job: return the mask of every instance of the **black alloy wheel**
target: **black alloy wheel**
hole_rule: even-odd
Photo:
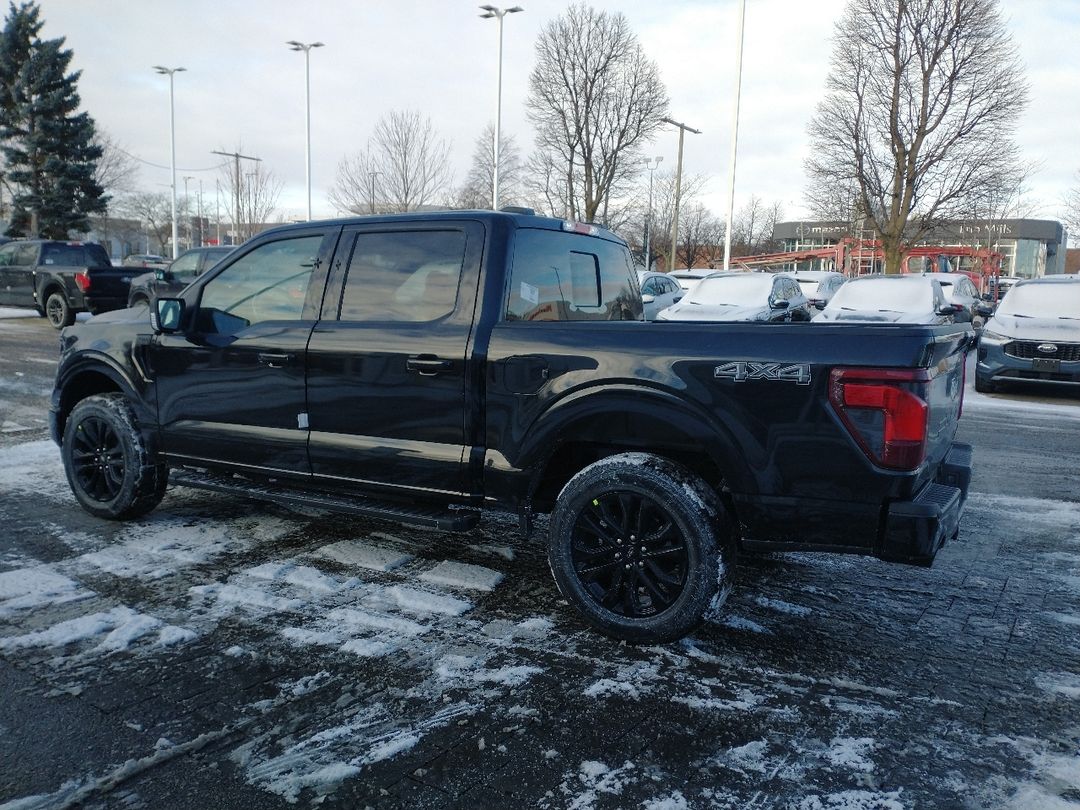
[[[681,595],[686,582],[688,551],[686,541],[671,515],[653,498],[632,491],[609,492],[593,499],[580,513],[572,533],[571,558],[582,587],[589,596],[604,608],[618,615],[634,619],[656,616],[671,607]]]
[[[112,392],[89,396],[76,404],[66,419],[61,448],[66,477],[76,499],[85,510],[94,516],[114,520],[125,520],[146,514],[160,502],[165,493],[168,479],[168,468],[143,435],[131,405],[122,393]]]
[[[53,292],[48,296],[45,306],[45,314],[51,325],[57,329],[61,329],[74,323],[74,313],[62,292]]]
[[[104,503],[112,502],[120,492],[124,482],[125,466],[124,451],[118,434],[108,422],[98,416],[88,416],[76,425],[72,450],[72,467],[76,479],[83,492],[94,500]]]
[[[695,473],[669,459],[650,454],[629,452],[605,457],[582,469],[567,482],[554,504],[549,525],[548,561],[560,592],[588,623],[607,635],[634,643],[658,643],[681,638],[719,611],[731,587],[735,548],[735,524],[716,492]]]

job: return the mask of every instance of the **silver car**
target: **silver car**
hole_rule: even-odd
[[[646,272],[639,276],[645,320],[655,320],[660,311],[679,302],[684,296],[686,291],[673,279],[669,278],[667,274],[658,272]]]
[[[960,322],[970,322],[977,328],[981,328],[985,319],[978,311],[982,302],[979,291],[975,285],[967,275],[962,273],[941,273],[935,272],[922,274],[926,277],[938,281],[946,298],[953,306],[956,311],[954,320]]]
[[[1005,295],[992,318],[987,321],[979,339],[975,387],[978,392],[991,392],[1004,383],[1042,382],[1070,385],[1080,388],[1080,279],[1072,276],[1051,276],[1016,282]]]
[[[848,279],[842,273],[831,271],[786,271],[779,274],[793,278],[797,282],[812,306],[819,310],[824,309],[828,302],[836,292]]]

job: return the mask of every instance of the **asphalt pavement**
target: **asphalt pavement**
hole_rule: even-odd
[[[496,515],[472,533],[454,536],[175,488],[151,516],[127,525],[94,520],[75,505],[45,425],[58,336],[44,320],[0,311],[0,781],[0,810],[71,807],[179,808],[370,807],[777,808],[868,810],[907,808],[1062,808],[1080,805],[1080,397],[1052,389],[984,396],[969,389],[958,438],[977,448],[972,493],[958,540],[947,545],[931,569],[896,566],[866,558],[792,553],[742,558],[735,590],[722,612],[682,644],[633,648],[596,635],[560,599],[546,567],[541,530],[528,542]]]

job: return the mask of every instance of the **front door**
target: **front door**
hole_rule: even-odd
[[[338,229],[310,229],[254,245],[185,294],[185,303],[192,308],[185,332],[159,335],[149,349],[151,372],[156,380],[159,420],[165,452],[172,459],[194,463],[208,462],[246,469],[309,475],[305,408],[305,358],[308,340],[317,318],[330,257]]]
[[[483,226],[473,221],[385,224],[346,228],[341,240],[321,320],[313,330],[308,353],[308,406],[311,428],[310,455],[313,474],[365,487],[444,495],[465,493],[467,358],[484,236]]]

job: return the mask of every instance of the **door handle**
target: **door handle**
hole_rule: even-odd
[[[258,353],[258,359],[260,364],[273,368],[281,368],[291,363],[293,359],[294,355],[286,353]]]
[[[440,358],[435,355],[429,354],[422,354],[409,357],[407,361],[407,370],[417,372],[422,376],[434,376],[442,372],[451,370],[453,366],[452,361]]]

